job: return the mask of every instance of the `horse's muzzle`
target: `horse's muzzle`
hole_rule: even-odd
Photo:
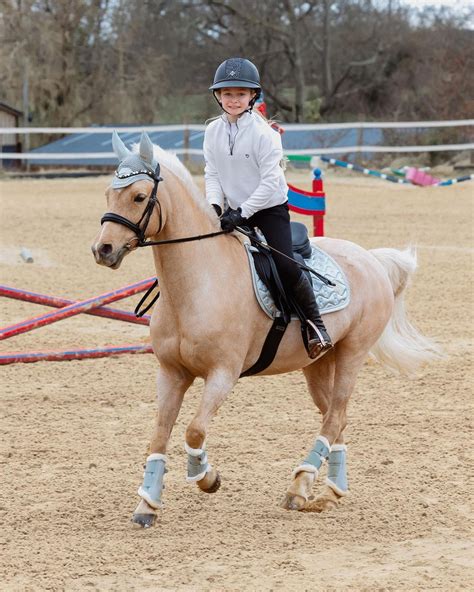
[[[91,245],[91,249],[95,259],[96,263],[114,269],[118,269],[125,255],[129,252],[129,248],[126,245],[114,250],[113,245],[109,243],[99,243],[101,242]]]

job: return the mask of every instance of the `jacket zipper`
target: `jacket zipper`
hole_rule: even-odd
[[[237,123],[236,121],[235,123],[235,127],[236,125],[237,130],[233,139],[233,141],[232,142],[231,136],[232,126],[231,128],[231,124],[229,121],[229,146],[230,154],[232,157],[235,144],[235,140],[239,130]]]

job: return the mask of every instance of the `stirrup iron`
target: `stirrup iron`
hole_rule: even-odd
[[[318,328],[310,319],[306,319],[307,324],[314,330],[316,334],[323,349],[327,349],[329,347],[327,346],[332,347],[332,345],[331,341],[327,341],[323,336],[321,332]]]

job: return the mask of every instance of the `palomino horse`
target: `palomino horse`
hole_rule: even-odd
[[[207,461],[205,441],[210,422],[233,388],[242,372],[252,366],[258,358],[272,322],[256,301],[242,236],[235,232],[192,242],[174,242],[152,246],[156,274],[160,281],[161,296],[153,312],[150,326],[153,349],[159,362],[157,385],[157,417],[149,448],[143,484],[139,489],[141,499],[131,520],[144,528],[153,525],[161,504],[167,445],[186,392],[196,377],[204,378],[204,388],[198,408],[186,431],[185,448],[188,454],[188,481],[194,481],[202,491],[212,493],[220,487],[220,476]],[[390,369],[409,375],[416,374],[420,366],[436,356],[436,348],[406,320],[403,302],[406,285],[416,266],[416,259],[411,251],[388,249],[366,250],[352,242],[328,238],[312,239],[339,263],[349,282],[352,296],[349,305],[342,310],[325,315],[325,323],[335,347],[320,359],[310,360],[303,345],[299,321],[291,321],[273,363],[261,374],[270,375],[302,369],[311,395],[323,418],[320,434],[306,459],[294,470],[283,503],[285,509],[321,511],[336,506],[347,492],[345,430],[347,405],[359,371],[369,353]],[[120,161],[114,183],[106,191],[108,210],[92,249],[97,263],[113,269],[144,239],[167,241],[186,237],[218,233],[220,226],[214,210],[200,193],[187,170],[176,157],[151,144],[147,135],[143,133],[139,148],[133,153],[114,135],[114,147]],[[329,463],[326,484],[318,497],[310,499],[312,485],[324,461]],[[157,191],[158,179],[154,172],[159,161],[163,178]]]

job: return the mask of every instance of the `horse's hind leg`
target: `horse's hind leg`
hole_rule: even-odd
[[[157,380],[157,412],[156,421],[150,443],[145,467],[144,480],[138,492],[142,498],[134,512],[131,522],[145,528],[155,525],[158,510],[161,506],[161,494],[164,487],[163,480],[166,469],[166,451],[169,438],[182,404],[184,394],[194,380],[184,369],[166,368],[163,364],[158,371]]]
[[[206,380],[203,394],[197,412],[187,428],[185,439],[185,448],[188,455],[188,470],[187,481],[196,483],[201,490],[207,493],[215,493],[219,488],[221,483],[219,473],[209,464],[205,447],[206,435],[210,422],[234,386],[238,376],[234,376],[230,373],[217,370],[210,373]]]
[[[309,366],[303,369],[309,392],[316,406],[324,417],[327,413],[334,386],[335,368],[335,350],[333,347],[325,356]],[[286,493],[282,506],[287,509],[295,509],[300,510],[306,505],[307,501],[310,496],[312,487],[315,480],[315,472],[305,471],[294,475],[294,477]]]
[[[338,436],[331,448],[328,460],[328,474],[325,485],[315,499],[307,502],[304,509],[314,511],[325,511],[335,508],[348,492],[346,465],[346,447],[344,441],[344,428]],[[329,378],[321,379],[321,369],[315,364],[308,367],[304,371],[310,393],[323,416],[326,416],[334,387],[335,365],[334,354],[331,359],[327,359],[328,367],[326,373],[330,374]],[[300,474],[303,480],[304,472]]]
[[[307,382],[314,400],[323,414],[323,422],[320,435],[317,439],[313,448],[300,466],[296,468],[293,475],[294,479],[288,490],[284,508],[311,511],[321,511],[335,506],[346,492],[347,484],[345,477],[345,451],[343,432],[346,426],[346,413],[348,401],[353,390],[358,372],[366,356],[366,352],[358,350],[343,342],[336,345],[332,357],[319,367],[317,362],[306,370]],[[329,459],[330,463],[328,484],[321,495],[313,501],[309,501],[312,486],[323,463]]]

